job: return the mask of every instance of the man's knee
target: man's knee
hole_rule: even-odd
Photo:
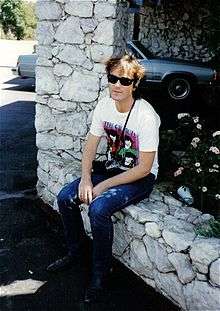
[[[77,196],[78,182],[77,180],[73,182],[75,184],[70,184],[62,188],[60,192],[58,193],[57,198],[57,202],[59,209],[60,212],[62,213],[63,210],[70,207],[74,202],[74,198],[75,200]]]
[[[105,199],[106,198],[100,197],[95,199],[94,199],[91,203],[89,207],[89,216],[91,221],[96,220],[100,220],[105,219],[111,216],[108,210],[107,203]]]

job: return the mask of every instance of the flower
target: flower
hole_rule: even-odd
[[[197,143],[196,143],[192,141],[191,144],[194,148],[197,148]]]
[[[211,146],[209,150],[210,151],[211,151],[216,154],[218,155],[220,152],[218,148],[214,146]]]
[[[193,117],[193,119],[194,123],[198,123],[199,121],[199,117]]]
[[[216,194],[215,197],[217,200],[220,200],[220,194]]]
[[[198,172],[196,173],[199,173],[203,170],[200,168],[199,167],[196,171]]]
[[[220,135],[220,131],[217,131],[213,133],[212,136],[214,137]]]
[[[200,163],[198,162],[196,162],[195,165],[196,167],[200,167]]]
[[[202,188],[202,192],[206,192],[208,190],[207,187],[203,186]]]
[[[192,140],[192,142],[198,143],[200,140],[200,138],[198,137],[194,137]]]
[[[213,168],[218,169],[219,167],[219,165],[215,164],[213,164]]]
[[[177,116],[177,117],[179,120],[183,118],[183,117],[187,117],[188,116],[189,118],[190,114],[188,113],[179,113]]]
[[[209,172],[219,172],[219,170],[215,169],[209,169]]]
[[[185,169],[183,167],[179,167],[177,170],[177,171],[174,172],[174,177],[176,177],[182,174],[182,171]]]
[[[202,125],[198,123],[196,126],[198,130],[199,128],[199,130],[202,129]]]

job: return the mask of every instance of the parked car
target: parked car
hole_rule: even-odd
[[[151,89],[155,87],[160,89],[164,87],[167,93],[170,98],[179,101],[187,99],[191,95],[194,88],[200,85],[205,86],[209,86],[215,83],[220,78],[219,73],[217,74],[215,70],[206,65],[194,61],[190,61],[174,58],[156,57],[149,51],[138,41],[129,41],[127,44],[127,50],[132,53],[145,68],[146,70],[146,74],[141,84],[142,89],[151,87]],[[13,73],[22,77],[31,77],[35,78],[35,71],[37,55],[34,53],[30,55],[19,55],[17,63],[17,67],[12,69]]]
[[[127,44],[127,50],[133,54],[145,68],[146,74],[141,85],[142,88],[149,88],[149,84],[153,87],[164,87],[167,93],[170,98],[179,101],[184,100],[190,96],[194,88],[199,85],[204,86],[209,86],[213,84],[219,78],[219,74],[216,73],[216,71],[204,64],[193,61],[190,61],[173,58],[157,57],[155,56],[149,51],[138,41],[129,41]]]
[[[33,54],[25,55],[20,55],[18,58],[17,62],[17,66],[14,68],[12,68],[12,71],[14,75],[18,75],[22,78],[35,78],[35,71],[37,56],[34,52]]]

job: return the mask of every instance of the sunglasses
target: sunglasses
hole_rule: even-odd
[[[108,74],[108,82],[114,84],[116,84],[118,81],[119,80],[121,85],[123,86],[127,86],[131,85],[134,80],[135,79],[131,79],[124,77],[118,77],[114,75],[110,74]]]

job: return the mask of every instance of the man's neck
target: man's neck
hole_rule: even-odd
[[[118,111],[122,113],[127,112],[130,110],[134,101],[133,97],[132,96],[128,98],[124,99],[126,100],[118,101],[114,102],[116,103],[116,107]]]

